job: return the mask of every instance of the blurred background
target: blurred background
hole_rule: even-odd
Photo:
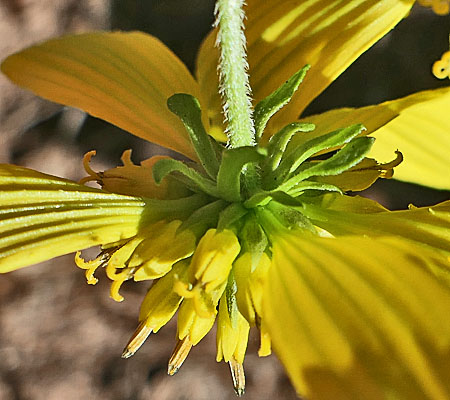
[[[140,351],[128,361],[120,358],[123,347],[136,326],[139,305],[147,289],[146,284],[123,285],[122,292],[126,300],[119,304],[109,299],[109,282],[103,275],[95,288],[87,285],[82,271],[74,267],[73,256],[66,256],[0,277],[0,400],[57,400],[61,399],[152,400],[235,399],[227,364],[215,362],[215,337],[213,333],[195,347],[179,373],[173,377],[166,376],[166,365],[173,348],[176,328],[173,322],[150,338]],[[38,41],[68,33],[103,29],[142,30],[159,37],[193,70],[197,48],[213,22],[214,1],[206,0],[0,0],[0,61],[11,53]],[[123,151],[133,148],[133,161],[137,163],[157,152],[158,148],[102,121],[87,116],[80,111],[49,103],[19,89],[0,76],[0,162],[13,163],[76,180],[82,178],[81,158],[86,151],[98,149],[93,169],[102,170],[116,166]],[[449,85],[449,80],[439,81],[431,75],[431,66],[449,46],[450,16],[436,16],[431,10],[416,6],[407,19],[366,53],[316,100],[305,111],[310,114],[337,107],[366,105],[396,98],[421,90]],[[259,359],[257,355],[258,338],[252,335],[245,363],[247,382],[246,399],[296,399],[295,393],[275,356]],[[450,194],[390,180],[379,182],[366,193],[392,209],[403,208],[409,204],[428,205],[450,198]]]

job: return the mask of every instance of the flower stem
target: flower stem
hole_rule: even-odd
[[[250,96],[251,91],[247,71],[248,65],[246,59],[246,41],[243,28],[244,13],[242,7],[245,0],[217,0],[216,7],[216,23],[219,28],[216,44],[220,46],[220,55],[219,66],[221,86],[220,90],[223,98],[223,108],[227,125],[227,132],[229,139],[229,143],[231,147],[251,146],[255,144],[255,136],[252,115],[252,108]]]

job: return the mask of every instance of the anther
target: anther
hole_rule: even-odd
[[[192,347],[192,343],[191,343],[188,335],[183,339],[178,341],[173,352],[171,357],[168,363],[168,374],[172,376],[173,375],[178,372],[181,367],[183,363],[186,359]]]
[[[96,155],[96,152],[97,151],[93,150],[86,153],[83,158],[83,166],[88,175],[87,177],[82,178],[79,182],[80,184],[84,184],[90,181],[98,181],[100,178],[98,173],[93,170],[90,166],[90,162],[92,157]]]
[[[229,364],[232,377],[234,389],[236,393],[239,397],[243,396],[245,392],[245,376],[244,371],[243,364],[240,363],[233,358],[229,361]]]
[[[129,358],[135,354],[143,344],[151,333],[153,328],[146,326],[146,322],[144,319],[139,325],[127,344],[122,354],[121,358]]]

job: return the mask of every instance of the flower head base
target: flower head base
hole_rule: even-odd
[[[338,193],[367,187],[379,177],[391,177],[393,168],[401,162],[401,153],[392,163],[380,164],[365,157],[374,142],[374,138],[364,137],[364,127],[358,124],[321,135],[314,135],[315,125],[307,123],[291,123],[276,133],[264,146],[261,140],[264,128],[273,114],[287,104],[299,86],[309,67],[305,67],[274,92],[256,106],[254,116],[258,145],[226,149],[207,135],[202,123],[199,102],[188,94],[177,94],[168,99],[169,109],[180,117],[188,132],[200,164],[188,164],[165,157],[157,160],[151,165],[154,181],[158,184],[164,181],[166,196],[170,187],[178,186],[178,192],[189,195],[198,203],[194,212],[190,203],[176,203],[184,199],[161,200],[171,212],[142,227],[134,237],[102,246],[102,253],[93,261],[84,261],[77,252],[76,264],[85,270],[88,283],[95,284],[94,272],[100,266],[105,267],[107,276],[112,280],[111,297],[118,301],[124,300],[118,291],[124,281],[132,279],[136,281],[156,279],[142,304],[138,327],[124,350],[123,357],[127,358],[133,355],[152,332],[156,332],[178,312],[178,343],[169,363],[169,375],[178,371],[189,352],[211,329],[217,317],[217,361],[229,362],[237,394],[243,394],[245,383],[243,365],[250,326],[256,326],[261,332],[260,356],[269,355],[271,347],[263,316],[263,288],[271,263],[272,240],[291,231],[306,238],[330,235],[326,230],[315,225],[302,209],[323,193]],[[90,177],[106,187],[114,173],[96,173],[88,166],[92,152],[85,157],[85,167]],[[116,175],[135,176],[126,153],[123,158],[125,169]],[[360,176],[359,182],[353,178],[356,173]]]

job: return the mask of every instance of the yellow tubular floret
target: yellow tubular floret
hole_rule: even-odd
[[[196,241],[196,237],[191,231],[187,230],[177,231],[183,221],[176,220],[165,224],[159,229],[152,229],[152,232],[148,234],[143,242],[137,247],[130,260],[129,266],[138,269],[134,275],[134,280],[139,281],[161,277],[171,269],[173,264],[182,259],[190,257],[194,252]]]
[[[216,299],[218,291],[222,290],[227,281],[233,262],[240,250],[240,245],[236,236],[232,231],[228,230],[219,231],[215,229],[209,229],[201,239],[193,255],[189,268],[186,282],[180,280],[174,284],[174,289],[180,295],[192,300],[198,314],[205,318],[209,318],[216,314],[215,306],[218,304],[222,291]]]
[[[270,267],[270,259],[264,252],[254,271],[251,271],[251,253],[246,253],[238,258],[234,264],[234,270],[237,286],[237,292],[236,297],[239,309],[243,315],[247,318],[250,323],[255,323],[255,313],[261,316],[262,305],[263,289],[267,274]]]
[[[191,344],[195,345],[209,332],[213,325],[216,318],[217,312],[216,308],[223,293],[226,286],[226,281],[222,285],[208,293],[196,293],[196,296],[189,298],[185,298],[179,310],[178,317],[177,335],[180,340],[182,340],[189,336]],[[197,302],[196,297],[200,298],[201,295],[201,300]]]
[[[227,280],[233,262],[239,252],[240,248],[239,242],[235,234],[231,230],[218,231],[214,229],[210,229],[202,238],[199,243],[192,259],[190,268],[192,276],[196,281],[201,283],[205,287],[205,291],[213,290]]]
[[[184,197],[189,195],[188,189],[167,177],[166,176],[158,186],[153,179],[153,165],[160,160],[170,158],[166,156],[154,156],[149,159],[142,161],[139,165],[135,165],[131,159],[132,150],[127,150],[122,154],[121,159],[123,166],[119,166],[102,172],[95,172],[90,166],[91,159],[97,152],[91,151],[85,154],[83,161],[84,168],[88,175],[87,177],[82,179],[79,183],[85,183],[91,181],[96,181],[104,189],[110,192],[116,193],[156,199],[171,199]]]
[[[178,262],[171,271],[162,278],[156,281],[147,293],[141,306],[139,317],[140,322],[135,332],[130,339],[124,350],[122,357],[127,358],[131,357],[143,344],[152,331],[155,333],[170,320],[177,310],[182,300],[180,296],[172,290],[174,281],[176,277],[185,273],[187,266],[185,262]]]
[[[217,355],[216,359],[219,363],[223,359],[226,363],[234,359],[241,364],[243,363],[247,346],[250,327],[249,323],[247,321],[237,309],[233,310],[236,314],[236,321],[233,325],[229,312],[229,308],[227,302],[227,296],[225,291],[220,301],[219,306],[217,329]]]
[[[233,271],[237,286],[236,299],[238,307],[240,312],[252,326],[256,324],[256,314],[254,305],[251,296],[251,292],[249,288],[249,282],[251,275],[251,253],[244,253],[234,262]]]
[[[188,265],[186,261],[179,261],[168,274],[154,282],[153,286],[149,290],[142,303],[139,315],[139,321],[145,321],[146,325],[150,326],[155,333],[170,320],[178,308],[183,298],[173,291],[173,286],[174,282],[185,274]]]
[[[216,318],[216,312],[214,312],[209,316],[203,317],[198,314],[193,299],[184,299],[184,300],[180,307],[178,314],[178,338],[182,340],[189,336],[192,345],[198,344],[203,337],[211,330]]]
[[[254,271],[251,271],[251,253],[245,253],[235,261],[233,270],[236,281],[237,287],[236,299],[239,310],[246,319],[252,325],[256,325],[260,331],[260,347],[258,352],[259,356],[266,356],[271,354],[271,343],[270,336],[267,330],[263,316],[262,306],[264,293],[264,285],[271,265],[271,261],[267,254],[263,253],[259,262]]]

